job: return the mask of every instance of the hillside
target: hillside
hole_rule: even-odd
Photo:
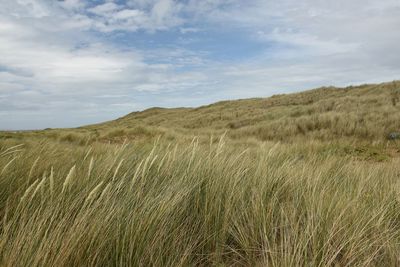
[[[95,141],[110,142],[127,140],[143,140],[159,136],[163,136],[171,140],[186,138],[218,136],[226,133],[229,138],[235,140],[242,140],[277,141],[290,142],[298,140],[312,140],[329,141],[342,139],[363,141],[386,140],[389,134],[393,132],[400,132],[400,81],[386,83],[352,86],[344,88],[324,87],[298,93],[277,95],[267,98],[258,98],[229,101],[224,101],[209,105],[196,108],[152,108],[139,112],[134,112],[113,121],[81,127],[74,129],[50,129],[43,131],[39,131],[12,133],[0,133],[0,137],[7,138],[22,138],[28,136],[44,136],[65,141],[85,143]]]
[[[283,141],[303,137],[324,140],[344,137],[370,140],[375,139],[385,139],[390,132],[400,131],[400,81],[387,83],[355,86],[343,88],[325,87],[294,94],[278,95],[267,98],[259,98],[230,101],[225,101],[197,108],[177,108],[173,109],[153,108],[140,112],[135,112],[113,121],[82,128],[94,131],[106,132],[110,137],[115,136],[135,137],[135,135],[148,134],[153,131],[161,133],[199,135],[221,134],[226,131],[231,138],[236,139],[245,137],[249,138],[253,137],[259,140],[279,140]]]
[[[351,140],[385,140],[390,132],[400,132],[400,80],[387,83],[352,86],[344,88],[324,87],[298,93],[277,95],[267,98],[259,98],[224,101],[209,105],[196,108],[153,108],[138,112],[134,112],[113,121],[81,127],[74,129],[49,129],[45,131],[39,131],[12,133],[0,133],[0,137],[9,138],[32,136],[44,136],[65,141],[86,143],[94,141],[121,142],[126,139],[131,140],[143,140],[159,136],[164,136],[168,139],[173,140],[184,138],[218,136],[226,133],[228,137],[234,140],[252,139],[263,141],[276,141],[291,142],[299,139],[327,141],[342,139]]]

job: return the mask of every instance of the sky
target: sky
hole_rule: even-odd
[[[78,126],[115,119],[131,112],[153,107],[181,107],[198,106],[222,100],[268,96],[331,85],[338,86],[389,81],[400,79],[400,0],[210,0],[0,0],[0,129],[35,129]]]

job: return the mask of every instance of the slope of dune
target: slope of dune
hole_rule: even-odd
[[[325,87],[298,93],[283,95],[277,95],[267,98],[259,98],[230,101],[224,101],[209,105],[196,108],[153,108],[140,112],[134,112],[116,120],[83,128],[105,132],[119,130],[122,135],[130,136],[130,133],[134,134],[138,127],[165,132],[171,131],[182,134],[197,135],[227,132],[230,137],[234,138],[253,137],[260,140],[285,140],[305,137],[326,140],[345,137],[371,140],[386,138],[389,133],[400,130],[400,81],[386,83],[356,86],[343,88]]]

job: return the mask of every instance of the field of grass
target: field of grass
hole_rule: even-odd
[[[0,266],[400,266],[400,140],[388,140],[388,133],[400,131],[400,82],[392,83],[345,88],[323,88],[296,94],[275,96],[271,98],[229,101],[193,109],[153,109],[128,115],[115,121],[73,129],[49,129],[42,131],[0,133]]]

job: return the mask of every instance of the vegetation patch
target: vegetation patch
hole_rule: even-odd
[[[0,132],[0,265],[5,266],[399,266],[400,236],[400,204],[399,197],[400,149],[398,140],[388,140],[388,133],[400,130],[400,105],[393,98],[393,89],[399,82],[344,88],[322,88],[292,95],[281,95],[266,99],[226,101],[194,109],[154,109],[133,113],[114,121],[72,129],[49,129],[44,131]]]

